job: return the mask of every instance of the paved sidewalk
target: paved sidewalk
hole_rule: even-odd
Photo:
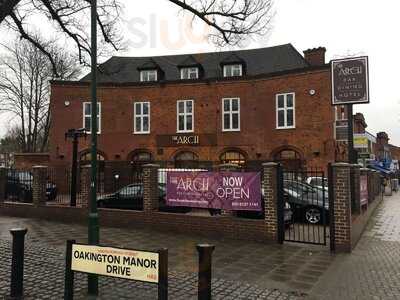
[[[400,299],[400,192],[390,197],[386,197],[377,209],[374,215],[371,219],[361,239],[351,255],[337,255],[335,262],[321,278],[310,293],[309,299],[336,299],[345,300],[358,299],[362,300],[375,299]]]
[[[185,291],[186,299],[196,292],[198,255],[195,249],[196,244],[207,242],[215,245],[216,249],[213,255],[213,276],[216,286],[221,285],[220,289],[216,288],[215,292],[224,295],[221,299],[263,299],[261,295],[268,295],[267,299],[287,299],[296,296],[301,297],[307,293],[323,274],[334,260],[327,247],[320,246],[316,247],[305,246],[298,244],[272,245],[228,239],[210,239],[193,235],[166,233],[139,228],[135,230],[128,230],[113,228],[101,228],[101,243],[105,245],[129,248],[149,249],[150,250],[165,247],[169,248],[169,264],[177,289]],[[28,233],[26,239],[28,263],[40,266],[37,270],[32,266],[32,273],[26,278],[35,277],[44,278],[46,285],[57,283],[57,289],[62,289],[63,271],[65,240],[74,238],[79,242],[86,242],[87,228],[83,226],[28,219],[5,217],[0,217],[0,240],[3,246],[0,253],[4,253],[11,238],[8,230],[13,227],[28,227]],[[45,265],[45,260],[34,256],[30,260],[28,256],[45,251],[52,259]],[[3,259],[0,267],[3,271],[1,278],[7,277],[7,263]],[[27,287],[38,288],[37,283],[32,283]],[[2,291],[8,288],[8,283]]]

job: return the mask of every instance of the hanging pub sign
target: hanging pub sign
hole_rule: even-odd
[[[358,57],[352,58],[333,60],[331,62],[332,90],[332,105],[354,104],[369,103],[369,86],[368,63],[368,57]]]

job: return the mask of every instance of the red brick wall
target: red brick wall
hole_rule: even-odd
[[[157,155],[156,134],[176,134],[176,101],[182,99],[194,99],[195,134],[213,133],[217,135],[217,146],[209,147],[186,147],[198,154],[200,159],[218,161],[220,155],[226,148],[236,147],[246,152],[249,160],[270,160],[273,150],[284,145],[292,145],[301,151],[310,166],[326,167],[327,162],[334,160],[333,131],[334,112],[330,102],[330,73],[327,68],[304,73],[290,74],[269,78],[203,83],[168,83],[151,86],[104,86],[99,88],[98,97],[102,106],[102,131],[98,138],[98,148],[105,153],[107,160],[114,160],[117,154],[121,160],[126,160],[130,152],[141,147],[151,151],[155,160],[171,160],[180,148],[165,146],[163,155]],[[82,102],[90,100],[90,89],[88,85],[84,86],[70,83],[64,85],[53,83],[51,97],[52,126],[50,132],[50,149],[51,159],[54,164],[65,164],[70,162],[72,146],[70,141],[65,141],[64,134],[69,128],[79,128],[83,126],[82,115]],[[280,130],[275,129],[276,123],[275,94],[294,91],[296,95],[296,129]],[[241,97],[241,132],[221,132],[221,101],[222,97]],[[151,135],[133,135],[133,102],[141,100],[151,101]],[[86,141],[81,139],[79,147],[81,151],[89,147],[90,137]],[[309,92],[312,88],[317,92],[312,97]],[[64,101],[69,101],[70,105],[66,107]],[[255,154],[260,153],[261,157]],[[64,158],[60,159],[61,154]]]
[[[31,169],[33,166],[38,165],[47,166],[49,165],[50,155],[47,153],[16,153],[18,154],[14,154],[15,167],[17,168],[26,169]]]

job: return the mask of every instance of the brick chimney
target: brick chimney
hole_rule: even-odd
[[[383,145],[387,145],[389,141],[389,138],[387,133],[385,132],[378,132],[377,135],[377,144]]]
[[[367,128],[367,125],[365,121],[364,115],[361,113],[356,113],[354,116],[353,121],[354,119],[353,123],[354,133],[358,133],[360,134],[365,133],[365,129]]]
[[[325,64],[325,58],[326,48],[324,47],[320,47],[316,48],[310,49],[303,51],[305,60],[312,66],[320,66]]]

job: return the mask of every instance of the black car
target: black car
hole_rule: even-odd
[[[284,180],[283,188],[284,192],[285,201],[289,203],[293,210],[295,219],[301,218],[302,220],[312,224],[317,224],[322,222],[323,217],[328,218],[329,205],[328,192],[303,182],[288,180]]]
[[[261,189],[261,200],[262,210],[260,211],[250,211],[242,210],[236,211],[236,215],[239,217],[253,219],[265,219],[265,206],[264,189]],[[284,208],[284,212],[283,216],[284,220],[284,224],[288,224],[291,223],[293,213],[291,207],[289,203],[285,201]]]
[[[33,182],[33,177],[31,173],[27,171],[11,170],[7,171],[6,194],[6,199],[22,201],[28,203],[32,202],[33,198],[32,188]],[[51,201],[57,198],[57,186],[53,183],[47,180],[46,187],[46,195],[47,201]]]
[[[103,208],[129,209],[136,210],[143,210],[143,183],[135,183],[126,186],[111,194],[103,196],[101,196],[97,199],[97,203],[98,207]],[[165,185],[159,184],[158,188],[159,194],[159,211],[170,212],[177,212],[182,213],[189,212],[191,208],[183,207],[177,207],[167,206],[165,202],[165,193],[166,195]]]
[[[140,184],[131,184],[124,187],[120,189],[114,193],[108,195],[100,196],[97,200],[97,206],[101,208],[113,208],[124,209],[143,210],[143,185],[139,183]]]

